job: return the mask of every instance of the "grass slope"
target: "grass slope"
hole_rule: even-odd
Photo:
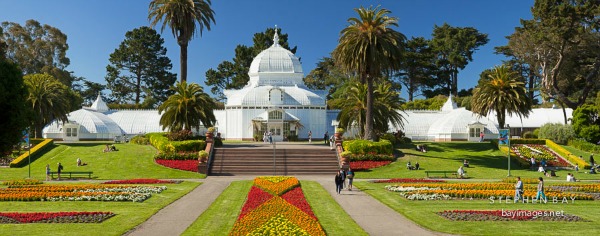
[[[441,170],[456,171],[462,164],[465,159],[469,161],[470,167],[465,169],[469,178],[482,179],[500,179],[504,178],[508,175],[507,166],[507,157],[489,143],[485,142],[481,143],[471,142],[431,142],[433,143],[426,143],[429,152],[424,153],[415,150],[415,146],[422,143],[417,143],[405,146],[398,150],[404,154],[390,165],[366,171],[361,171],[356,173],[356,178],[365,178],[369,179],[382,178],[426,178],[425,170]],[[512,160],[511,167],[511,176],[518,176],[530,178],[541,177],[541,173],[522,168],[518,166],[515,160]],[[582,169],[579,173],[575,173],[576,178],[581,179],[600,179],[600,175],[593,175],[585,174]],[[420,165],[421,170],[411,171],[407,170],[406,165],[409,160],[413,166],[417,161]],[[566,179],[566,174],[574,171],[561,170],[557,172],[558,177],[553,179],[562,180]]]
[[[175,179],[198,178],[203,178],[206,176],[201,174],[192,172],[173,169],[156,164],[153,159],[156,149],[148,145],[124,144],[114,144],[119,151],[104,153],[103,150],[106,143],[96,142],[83,143],[59,144],[31,164],[31,177],[40,180],[45,180],[45,168],[46,164],[50,164],[52,171],[56,171],[57,163],[61,162],[64,167],[64,171],[93,171],[93,177],[99,179],[121,179],[144,178],[163,178]],[[20,168],[0,168],[0,180],[20,179],[28,177],[28,172],[29,168],[27,166]],[[88,165],[78,167],[75,165],[78,157]]]
[[[600,233],[598,225],[600,221],[598,210],[600,205],[599,201],[576,201],[571,204],[552,203],[544,204],[528,204],[498,203],[497,201],[493,204],[488,200],[465,200],[433,201],[414,201],[406,200],[397,193],[388,191],[384,189],[385,184],[377,184],[364,181],[355,181],[354,185],[391,208],[424,227],[436,231],[454,234],[467,235],[506,235],[508,231],[510,235],[594,235]],[[563,222],[533,221],[529,222],[483,221],[472,222],[447,220],[435,213],[446,210],[458,210],[456,209],[473,210],[477,209],[486,210],[536,210],[563,211],[567,214],[575,214],[591,222]]]
[[[145,221],[158,211],[172,202],[180,198],[201,184],[197,182],[183,182],[179,184],[167,184],[167,189],[159,194],[155,194],[147,200],[141,203],[127,202],[73,202],[0,202],[0,212],[56,212],[61,211],[65,212],[74,211],[110,211],[117,215],[99,224],[79,224],[75,223],[69,224],[0,224],[0,234],[7,235],[9,231],[11,235],[48,235],[50,232],[54,235],[122,235],[131,229]]]

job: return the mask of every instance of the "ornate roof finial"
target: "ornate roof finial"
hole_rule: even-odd
[[[277,25],[275,25],[275,31],[273,41],[274,41],[273,46],[279,46],[279,38],[277,30]]]

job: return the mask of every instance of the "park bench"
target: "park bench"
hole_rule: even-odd
[[[426,174],[429,179],[431,173],[432,174],[443,174],[445,179],[446,177],[447,179],[447,174],[451,174],[457,177],[458,178],[457,174],[458,175],[457,171],[453,171],[439,170],[433,170],[429,171],[425,171]],[[464,171],[465,175],[468,172]]]
[[[65,171],[61,172],[61,178],[65,178],[68,176],[69,179],[72,179],[73,176],[83,176],[87,175],[89,179],[93,173],[92,171]],[[49,173],[53,179],[55,174],[58,175],[58,172],[54,171]]]

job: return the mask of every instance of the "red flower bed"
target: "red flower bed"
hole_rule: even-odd
[[[24,213],[13,212],[3,213],[0,212],[0,223],[3,224],[17,223],[15,224],[24,223],[99,223],[115,215],[114,213],[108,212],[46,212]]]
[[[546,221],[583,221],[582,217],[566,214],[562,211],[521,210],[454,210],[450,211],[438,212],[438,215],[453,221],[529,221],[533,220]]]
[[[164,180],[154,179],[130,179],[128,180],[117,180],[104,182],[101,184],[163,184],[180,183],[181,181]]]
[[[239,216],[238,219],[242,219],[247,213],[271,199],[274,196],[269,193],[255,186],[252,186],[250,191],[248,194],[247,200],[243,207]]]
[[[187,171],[198,172],[198,160],[165,160],[155,159],[156,163],[164,166],[176,169],[185,170]]]
[[[444,180],[427,179],[423,179],[405,178],[393,178],[395,179],[381,180],[377,180],[373,182],[376,183],[415,183],[434,182],[447,182]]]
[[[292,190],[287,192],[281,196],[282,198],[291,204],[295,206],[316,220],[318,220],[316,216],[314,214],[302,191],[301,187],[297,187]]]
[[[390,164],[393,161],[354,161],[350,162],[350,168],[355,171],[366,170],[383,166]]]

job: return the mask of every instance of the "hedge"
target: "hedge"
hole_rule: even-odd
[[[591,168],[590,164],[586,163],[585,160],[583,160],[575,155],[574,155],[565,149],[561,146],[555,143],[551,140],[546,140],[546,145],[558,154],[564,158],[572,163],[577,165],[582,168],[586,169],[590,169]]]
[[[149,139],[150,144],[159,150],[159,152],[169,153],[186,152],[192,152],[192,151],[196,152],[205,149],[206,145],[205,141],[201,140],[172,141],[169,141],[165,134],[166,133],[150,133],[145,136]]]
[[[576,148],[583,151],[590,152],[598,154],[600,154],[600,145],[598,145],[588,142],[584,140],[578,139],[573,139],[568,141],[568,145]]]
[[[160,153],[156,155],[155,154],[155,159],[160,160],[198,160],[200,155],[196,152],[180,152],[178,153]]]
[[[344,141],[343,146],[344,150],[349,152],[353,154],[364,154],[368,153],[385,154],[391,155],[393,152],[393,147],[392,143],[388,140],[383,139],[378,142],[375,142],[367,140],[360,140]]]
[[[31,149],[12,161],[9,166],[12,168],[18,167],[22,167],[28,165],[29,161],[28,158],[31,153],[31,159],[32,163],[34,161],[43,155],[46,151],[50,150],[54,143],[53,144],[53,139],[46,139],[32,148]]]
[[[350,154],[346,155],[350,158],[350,161],[395,161],[395,159],[394,155],[388,154],[376,154],[369,153],[365,154]]]
[[[546,139],[510,139],[510,144],[533,144],[546,145]]]

